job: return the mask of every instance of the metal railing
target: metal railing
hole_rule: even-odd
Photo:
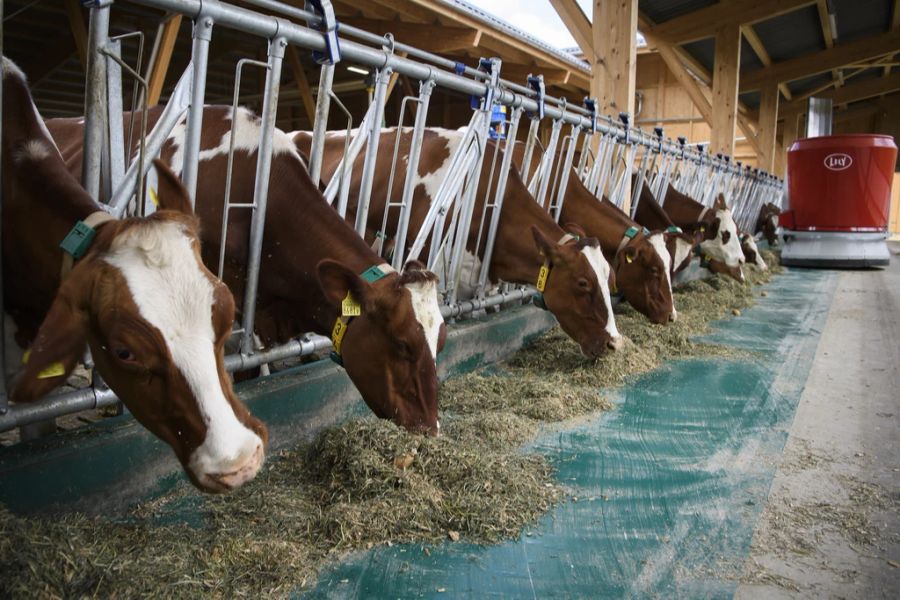
[[[218,27],[236,30],[269,45],[266,62],[243,60],[235,66],[235,112],[242,65],[252,64],[266,69],[253,201],[237,205],[225,194],[225,220],[231,208],[251,209],[250,239],[242,319],[234,334],[240,338],[240,352],[226,357],[226,369],[233,371],[326,350],[331,341],[311,333],[274,348],[258,349],[253,338],[256,300],[282,60],[288,44],[314,52],[321,67],[309,168],[313,181],[320,181],[326,124],[333,104],[348,116],[344,158],[323,192],[343,218],[347,215],[352,169],[364,148],[354,229],[365,236],[375,170],[385,158],[378,153],[387,87],[392,72],[420,82],[419,95],[405,98],[397,135],[402,135],[406,106],[416,106],[406,173],[397,201],[393,190],[399,137],[391,160],[391,188],[381,223],[387,229],[390,210],[397,212],[393,266],[398,269],[427,250],[427,267],[442,271],[443,316],[450,319],[529,299],[533,291],[526,286],[490,294],[488,276],[515,142],[523,113],[532,119],[526,139],[526,155],[522,175],[537,199],[558,219],[572,167],[596,195],[606,194],[618,205],[623,207],[635,165],[654,193],[660,194],[669,183],[696,197],[701,191],[704,204],[725,191],[740,219],[748,220],[755,206],[775,196],[781,182],[768,174],[741,168],[723,157],[714,157],[698,149],[631,126],[625,114],[616,119],[598,115],[591,101],[580,107],[546,95],[541,79],[529,77],[525,85],[503,80],[501,60],[484,58],[475,66],[466,66],[368,32],[342,25],[338,30],[328,0],[317,3],[321,12],[313,13],[268,0],[244,0],[244,4],[272,11],[280,17],[215,0],[128,0],[132,3],[183,15],[193,20],[191,59],[152,130],[141,138],[140,150],[129,166],[111,165],[110,152],[132,151],[132,143],[114,138],[121,133],[121,68],[108,33],[112,0],[94,0],[91,10],[83,176],[84,187],[116,217],[147,209],[139,199],[151,163],[176,125],[185,123],[182,177],[193,201],[196,189],[210,40]],[[475,97],[479,102],[452,155],[446,178],[441,182],[424,221],[416,231],[410,231],[410,213],[430,97],[437,87]],[[116,403],[114,393],[101,386],[53,396],[26,407],[14,405],[5,411],[5,394],[0,397],[0,431],[63,414]],[[372,104],[357,128],[333,90],[334,63],[341,60],[374,69],[376,85]],[[488,132],[494,105],[507,106],[507,137],[494,143],[504,153],[490,150]],[[538,150],[537,135],[540,119],[552,119],[551,142]],[[482,266],[462,281],[466,251],[482,256]],[[529,158],[535,150],[542,153],[539,166],[528,180]],[[467,248],[468,232],[477,220],[478,247]],[[475,288],[471,297],[460,297],[461,282]],[[479,183],[486,183],[487,197],[478,198]],[[640,189],[634,188],[631,200],[635,208]],[[233,149],[229,153],[229,191]],[[108,193],[101,193],[104,181],[109,181]],[[224,259],[219,256],[219,276]]]

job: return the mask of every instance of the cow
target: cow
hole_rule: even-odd
[[[769,270],[766,263],[758,249],[754,236],[749,233],[739,230],[738,233],[742,252],[745,258],[746,264],[750,264],[762,271]]]
[[[618,290],[633,307],[655,323],[661,324],[676,320],[677,314],[674,305],[671,283],[671,269],[672,260],[666,245],[668,233],[646,231],[608,200],[600,200],[591,193],[572,169],[568,181],[559,218],[569,230],[576,223],[587,235],[598,238],[602,250],[614,273]],[[524,143],[518,142],[514,151],[514,163],[520,168],[524,155]],[[553,186],[549,186],[548,197],[557,197],[559,177]],[[536,156],[531,166],[533,171],[539,160]]]
[[[675,225],[660,205],[647,185],[645,184],[642,189],[634,217],[635,221],[642,226],[652,230],[663,230],[669,234],[666,238],[667,248],[672,258],[672,264],[671,275],[673,276],[688,267],[694,255],[694,249],[706,238],[705,232],[696,227],[687,232]],[[636,176],[632,181],[635,186]]]
[[[741,266],[745,261],[741,248],[736,224],[722,194],[717,197],[712,207],[706,207],[676,189],[670,184],[667,190],[664,205],[665,210],[674,224],[689,232],[699,231],[704,233],[704,239],[700,244],[702,254],[710,259],[723,263],[730,275],[740,281],[744,281]]]
[[[754,235],[761,233],[766,239],[771,247],[777,246],[778,242],[777,232],[778,224],[778,220],[781,210],[779,206],[771,202],[763,205],[760,209],[759,214],[754,229]]]
[[[282,343],[309,331],[332,337],[335,348],[334,358],[339,361],[373,413],[415,432],[438,434],[438,417],[436,358],[447,335],[437,298],[437,278],[418,263],[408,264],[401,274],[388,266],[324,200],[290,138],[275,128],[272,142],[273,152],[256,308],[255,331],[264,345]],[[202,225],[202,256],[207,265],[218,265],[229,145],[233,134],[236,146],[230,201],[248,203],[253,201],[256,160],[261,123],[257,115],[240,107],[232,121],[232,107],[210,106],[204,107],[196,207]],[[228,224],[223,277],[242,309],[249,242],[250,210],[232,210]],[[83,126],[79,119],[53,119],[46,123],[71,160],[69,169],[80,169],[79,137]],[[181,172],[185,127],[183,118],[168,138],[161,153],[161,159],[177,173]],[[162,110],[154,108],[147,113],[150,128],[158,119]]]
[[[171,172],[161,167],[160,176],[172,186],[160,196],[160,211],[149,217],[117,220],[102,210],[69,172],[34,106],[24,74],[9,60],[3,57],[2,171],[3,287],[5,306],[15,326],[15,339],[26,352],[22,371],[15,381],[10,398],[16,404],[33,402],[65,382],[89,345],[97,371],[142,425],[171,447],[192,483],[205,492],[226,492],[253,479],[263,463],[268,436],[266,427],[249,413],[234,392],[224,366],[223,348],[235,317],[232,293],[201,264],[197,226],[186,192]],[[95,236],[84,254],[67,259],[59,244],[77,223],[80,231]]]
[[[584,355],[592,359],[620,347],[622,342],[611,307],[609,278],[614,277],[596,238],[576,239],[562,228],[533,199],[515,168],[511,168],[505,191],[494,250],[489,270],[490,280],[542,286],[543,304],[557,319],[563,331],[578,343]],[[408,248],[424,220],[431,202],[450,165],[450,161],[464,134],[458,131],[427,127],[424,133],[411,210]],[[479,248],[478,260],[482,259],[486,231],[479,227],[486,197],[493,199],[497,181],[490,181],[491,166],[499,149],[491,142],[484,157],[472,224],[468,236],[469,251]],[[368,221],[369,230],[376,232],[381,229],[391,169],[382,168],[375,171]],[[322,173],[324,181],[332,177],[343,154],[344,136],[340,131],[326,136]],[[403,128],[394,180],[402,182],[406,176],[412,129]],[[347,218],[355,220],[363,156],[362,152],[356,163],[351,182]],[[383,164],[391,160],[396,133],[395,128],[382,131],[378,153]],[[309,152],[312,138],[308,132],[293,132],[294,140],[301,152]],[[389,237],[395,234],[396,219],[388,219],[389,231],[381,233]],[[392,201],[398,200],[403,185],[394,184]],[[539,283],[542,273],[547,277]]]

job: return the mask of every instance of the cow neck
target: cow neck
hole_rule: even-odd
[[[494,280],[501,279],[507,282],[534,285],[544,260],[537,247],[530,229],[533,225],[550,240],[560,240],[567,234],[534,200],[525,190],[520,180],[515,180],[511,177],[508,183],[499,225],[496,246],[494,250],[490,276]],[[521,185],[523,190],[515,190]]]
[[[621,248],[620,243],[627,230],[640,226],[616,207],[604,200],[599,200],[578,182],[570,181],[570,191],[567,191],[563,209],[562,217],[565,222],[573,222],[585,228],[589,236],[597,238],[606,254],[613,255]]]
[[[297,252],[285,252],[283,248],[273,247],[271,253],[277,269],[288,281],[304,283],[290,286],[288,299],[307,309],[303,315],[298,315],[306,329],[325,335],[332,334],[335,322],[341,316],[341,310],[326,299],[318,281],[316,267],[323,260],[329,259],[339,262],[354,272],[361,275],[372,267],[381,266],[391,271],[386,276],[370,283],[376,286],[382,285],[394,272],[326,201],[319,190],[313,185],[304,165],[282,154],[273,166],[273,182],[283,175],[290,185],[270,185],[269,212],[266,240],[272,244],[276,240],[291,240],[298,245]],[[290,162],[289,171],[285,172],[286,162]]]

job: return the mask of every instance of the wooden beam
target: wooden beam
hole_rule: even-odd
[[[165,81],[175,44],[182,20],[182,14],[171,14],[159,25],[149,66],[147,97],[147,106],[152,107],[158,104]]]
[[[286,55],[293,76],[311,128],[315,124],[316,105],[311,88],[298,52],[295,46],[288,45]]]
[[[841,88],[830,90],[816,95],[816,97],[831,98],[835,105],[850,103],[894,92],[900,90],[900,73],[895,73],[887,77],[880,77],[849,84]],[[788,102],[782,111],[786,114],[798,112],[805,112],[807,103],[805,99]]]
[[[567,84],[571,76],[571,72],[559,69],[543,67],[535,65],[523,65],[503,62],[501,73],[503,78],[509,81],[525,85],[526,79],[529,74],[537,75],[542,74],[544,77],[545,85],[562,85]]]
[[[575,0],[550,0],[550,2],[585,56],[591,56],[593,48],[593,42],[591,24],[587,17]]]
[[[652,32],[655,36],[670,43],[679,45],[715,36],[718,29],[728,25],[745,25],[769,19],[815,3],[816,0],[723,0],[706,8],[694,11],[655,26]]]
[[[712,97],[711,152],[733,155],[734,149],[737,113],[741,31],[739,25],[726,25],[718,30],[716,34]]]
[[[740,93],[758,90],[764,83],[774,81],[781,83],[803,78],[857,62],[873,59],[893,52],[900,48],[900,29],[869,37],[821,51],[785,61],[747,73],[741,78]]]
[[[746,25],[742,27],[742,32],[745,38],[761,62],[765,66],[771,66],[772,62],[770,55],[752,25]],[[784,83],[779,83],[779,89],[782,95],[788,100],[792,100],[792,95],[789,87]]]
[[[80,2],[77,0],[65,0],[65,7],[74,41],[76,50],[83,69],[86,71],[87,67],[87,57],[88,35]]]
[[[598,113],[616,115],[621,112],[633,114],[634,106],[636,71],[636,41],[638,6],[638,0],[594,0],[592,27],[593,57],[590,61],[592,69],[591,84],[591,96],[598,99]]]
[[[762,89],[760,104],[759,128],[758,133],[759,145],[758,166],[769,172],[774,172],[776,160],[775,151],[776,145],[777,118],[779,98],[778,84],[771,84]]]
[[[481,34],[479,29],[452,26],[428,27],[418,24],[391,20],[348,18],[342,21],[348,25],[362,29],[378,35],[393,34],[396,41],[405,44],[427,51],[447,53],[477,46]]]

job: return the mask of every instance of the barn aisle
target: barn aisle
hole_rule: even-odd
[[[774,598],[790,596],[864,598],[894,598],[900,583],[900,391],[900,244],[892,244],[893,261],[888,269],[839,273],[835,295],[814,361],[766,507],[757,526],[748,571],[762,574],[755,583],[739,587],[737,598]]]
[[[570,497],[517,541],[490,548],[449,542],[438,546],[402,545],[359,553],[321,576],[317,587],[307,598],[371,597],[491,597],[522,598],[628,596],[732,597],[744,573],[753,533],[765,505],[826,320],[835,286],[841,276],[833,272],[792,270],[775,279],[768,287],[769,294],[741,316],[721,322],[709,339],[754,353],[738,360],[700,359],[679,361],[639,379],[621,390],[616,409],[594,421],[547,433],[536,445],[557,465],[559,479],[571,488]]]

